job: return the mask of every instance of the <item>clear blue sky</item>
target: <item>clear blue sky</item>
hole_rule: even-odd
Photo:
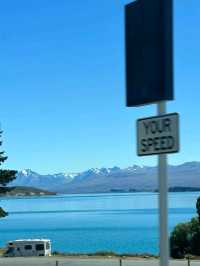
[[[1,53],[0,68],[0,118],[1,126],[4,131],[4,148],[9,158],[5,166],[16,169],[30,168],[41,173],[67,172],[80,171],[93,167],[111,167],[115,165],[123,167],[135,164],[144,165],[151,165],[156,163],[156,157],[140,158],[136,156],[135,122],[137,118],[155,114],[155,106],[132,108],[125,108],[124,46],[124,21],[123,6],[131,1],[121,0],[29,0],[8,0],[1,3],[0,14],[0,49]],[[175,0],[175,90],[176,100],[168,105],[168,111],[180,112],[181,118],[181,150],[179,154],[169,156],[170,163],[175,164],[199,159],[200,139],[199,129],[200,93],[200,0]]]

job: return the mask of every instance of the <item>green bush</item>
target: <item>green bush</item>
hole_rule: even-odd
[[[196,205],[197,212],[199,221],[200,223],[200,196],[197,200]]]
[[[98,251],[94,253],[94,255],[99,256],[117,256],[117,254],[115,252],[111,251]]]
[[[183,224],[178,224],[174,229],[174,230],[171,235],[170,239],[171,255],[174,258],[183,258],[185,254],[189,253],[189,244],[188,233],[190,230],[190,223],[181,223]]]
[[[0,206],[0,217],[6,217],[8,214],[9,213],[5,212]]]
[[[200,256],[200,216],[199,218],[200,210],[199,211],[200,203],[200,198],[198,198],[196,206],[198,215],[198,218],[193,218],[190,222],[178,224],[174,229],[170,237],[170,249],[171,257],[176,258],[184,258],[186,254],[191,254],[196,256]]]
[[[198,256],[200,256],[200,224],[199,219],[192,219],[191,224],[191,233],[190,231],[191,237],[191,242],[190,240],[191,248],[191,254]]]

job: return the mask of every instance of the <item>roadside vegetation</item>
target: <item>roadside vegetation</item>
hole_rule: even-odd
[[[17,172],[13,170],[4,170],[0,169],[0,194],[3,193],[5,193],[10,190],[7,186],[8,183],[12,181],[16,178],[16,174]],[[6,161],[8,157],[6,156],[4,151],[0,151],[0,167]],[[9,214],[0,207],[0,218],[4,217],[8,215]],[[2,132],[3,131],[0,131],[0,147],[2,144],[1,138]]]
[[[66,253],[57,251],[53,251],[55,252],[52,252],[52,256],[65,257],[108,257],[125,258],[136,258],[141,259],[139,258],[148,259],[156,259],[159,257],[148,253],[141,254],[127,253],[118,253],[111,251],[99,251],[92,253]]]
[[[170,240],[171,256],[173,258],[182,258],[186,257],[190,255],[196,256],[200,256],[200,196],[197,200],[196,204],[196,208],[198,216],[194,218],[192,218],[190,222],[183,223],[179,224],[176,226],[171,234]]]

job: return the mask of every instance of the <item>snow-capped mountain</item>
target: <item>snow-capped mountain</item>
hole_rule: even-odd
[[[17,179],[10,184],[12,186],[26,186],[39,188],[60,193],[92,193],[99,192],[122,191],[152,191],[157,189],[157,168],[155,167],[133,165],[133,166],[122,169],[118,167],[108,168],[92,168],[86,171],[79,173],[63,173],[43,175],[36,173],[29,169],[18,172]],[[200,162],[190,162],[175,166],[169,166],[168,173],[169,171],[169,187],[187,187],[194,188],[192,187],[200,188]]]
[[[64,173],[60,173],[51,175],[50,174],[46,175],[42,175],[32,171],[33,170],[27,169],[25,170],[19,171],[17,175],[17,179],[10,183],[10,186],[25,186],[39,188],[55,192],[59,191],[62,186],[64,186],[65,187],[68,183],[72,181],[73,179],[77,174],[70,173],[68,174]]]

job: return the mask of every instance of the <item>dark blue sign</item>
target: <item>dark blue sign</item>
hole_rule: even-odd
[[[172,0],[138,0],[125,6],[126,54],[126,86],[127,106],[137,106],[167,100],[173,100],[173,21]]]

